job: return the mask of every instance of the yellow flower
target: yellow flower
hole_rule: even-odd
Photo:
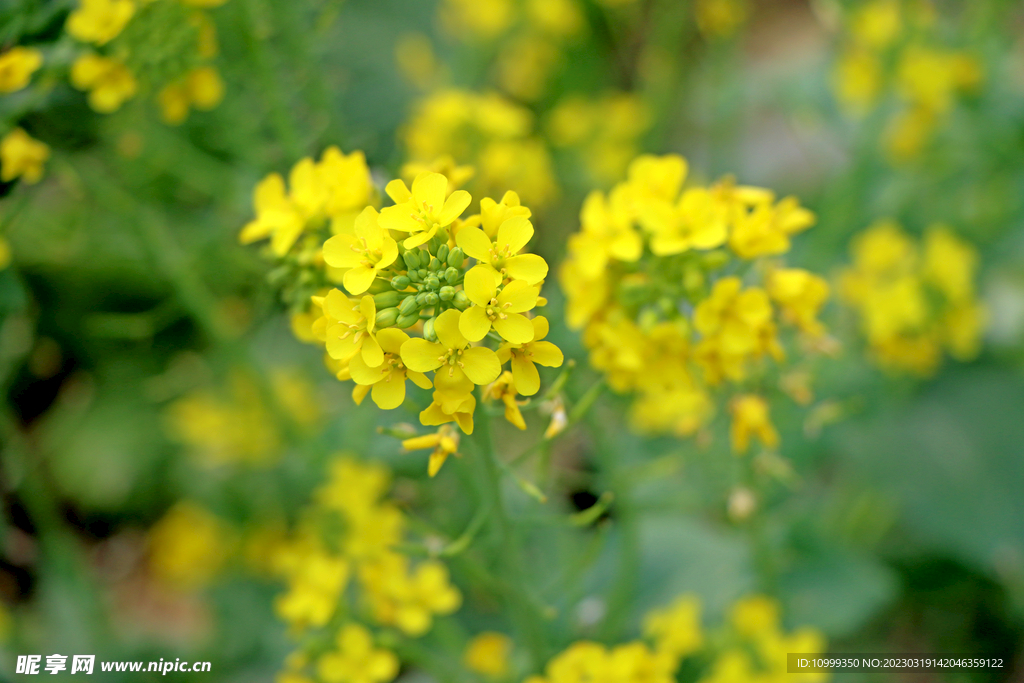
[[[375,619],[382,624],[393,625],[407,635],[417,637],[427,632],[432,624],[433,616],[449,614],[457,610],[462,600],[461,592],[450,584],[448,570],[442,563],[431,560],[420,563],[415,569],[411,569],[409,558],[392,553],[375,562],[362,565],[360,575]]]
[[[826,329],[816,317],[829,297],[829,285],[824,279],[802,269],[776,269],[769,274],[767,287],[770,297],[780,305],[782,312],[790,322],[807,334],[813,336],[821,336]]]
[[[461,383],[464,378],[477,385],[485,385],[494,381],[500,373],[501,365],[493,350],[483,347],[472,347],[469,340],[461,333],[459,324],[460,312],[450,308],[436,318],[434,329],[439,342],[432,342],[419,338],[412,338],[401,347],[401,356],[407,367],[418,372],[438,371],[435,382],[438,387]]]
[[[664,256],[681,253],[693,249],[711,249],[723,245],[728,237],[728,207],[720,202],[705,188],[691,188],[683,193],[677,204],[656,201],[645,205],[641,218],[642,225],[652,234],[650,248],[655,255]]]
[[[102,45],[119,35],[135,13],[135,4],[130,0],[81,0],[79,7],[68,16],[67,32],[80,41]]]
[[[464,289],[468,298],[474,305],[461,313],[459,320],[459,331],[471,342],[481,341],[492,328],[505,340],[514,344],[523,344],[533,340],[534,330],[530,320],[521,313],[531,310],[537,303],[539,288],[531,286],[522,280],[514,280],[498,289],[500,278],[491,268],[477,266],[465,275]]]
[[[327,240],[323,247],[323,259],[332,267],[348,269],[343,278],[344,286],[353,295],[361,294],[369,288],[382,270],[394,263],[398,257],[398,247],[396,241],[378,224],[379,213],[372,207],[366,207],[355,220],[354,235],[344,234],[336,235]]]
[[[695,7],[696,19],[699,30],[704,36],[714,38],[731,36],[747,19],[750,13],[750,8],[747,0],[697,0]]]
[[[406,390],[405,383],[407,378],[422,389],[430,389],[432,385],[429,379],[421,373],[406,368],[401,357],[402,346],[409,341],[409,336],[402,331],[394,328],[385,328],[377,333],[376,338],[383,351],[383,362],[377,366],[369,366],[364,360],[361,354],[354,355],[349,364],[349,369],[352,379],[359,385],[372,385],[372,397],[377,406],[384,410],[396,408],[404,402]]]
[[[658,651],[668,653],[677,660],[699,650],[704,644],[704,637],[701,625],[701,605],[698,597],[694,595],[684,595],[678,597],[667,607],[649,612],[644,621],[644,635],[654,640]]]
[[[815,223],[816,217],[812,212],[800,206],[795,198],[790,197],[782,200],[774,206],[767,202],[758,203],[749,213],[744,211],[736,218],[729,240],[730,247],[740,257],[750,259],[760,256],[782,254],[790,249],[790,236],[807,229]]]
[[[363,626],[353,623],[348,623],[340,629],[337,635],[337,648],[321,655],[317,662],[317,671],[320,680],[326,683],[384,683],[394,680],[399,670],[399,659],[390,651],[375,647],[370,632]]]
[[[99,113],[110,113],[119,109],[124,102],[135,95],[138,87],[134,76],[120,61],[91,53],[80,56],[72,66],[70,77],[72,85],[79,90],[89,90],[88,99],[90,107]]]
[[[720,358],[726,375],[733,379],[742,379],[745,360],[760,355],[766,350],[776,353],[773,331],[772,310],[768,295],[763,289],[751,287],[741,291],[742,284],[738,277],[726,277],[716,282],[709,297],[698,304],[694,314],[694,326],[704,337],[699,346],[698,351],[714,351]]]
[[[0,55],[0,93],[11,93],[22,89],[28,85],[34,72],[39,69],[43,62],[42,52],[34,48],[16,46]]]
[[[514,387],[513,374],[506,370],[497,380],[486,388],[484,395],[485,402],[492,400],[501,400],[505,407],[504,417],[510,423],[521,430],[526,430],[526,425],[516,399],[517,393]]]
[[[431,477],[435,476],[450,455],[457,455],[461,436],[449,425],[445,424],[440,426],[436,433],[409,438],[402,441],[403,448],[407,451],[411,451],[427,449],[432,449],[428,464],[428,473]]]
[[[166,85],[160,92],[158,98],[161,107],[163,118],[166,123],[174,125],[182,123],[187,117],[191,106],[201,110],[212,110],[222,101],[224,93],[224,85],[217,70],[212,67],[199,67],[191,71],[178,81]]]
[[[276,173],[272,173],[258,183],[254,191],[254,207],[257,217],[245,226],[239,236],[239,240],[243,245],[271,237],[271,249],[279,256],[285,255],[295,243],[305,226],[305,220],[290,200],[282,176]]]
[[[902,20],[899,0],[873,0],[858,8],[851,19],[851,31],[855,39],[863,45],[874,50],[881,50],[891,45],[898,37],[902,29]]]
[[[517,214],[509,217],[500,223],[493,243],[484,230],[471,226],[462,226],[456,236],[457,245],[468,255],[477,260],[479,265],[493,272],[498,279],[511,278],[532,285],[540,283],[547,276],[548,266],[544,259],[538,255],[519,252],[527,245],[534,235],[533,225],[523,214]]]
[[[230,551],[231,538],[223,523],[203,508],[188,502],[181,502],[172,507],[149,531],[148,538],[150,567],[158,578],[174,586],[189,589],[199,588],[206,585],[214,578],[226,561]]]
[[[763,398],[753,395],[742,395],[735,398],[730,405],[732,420],[730,431],[730,435],[733,451],[738,454],[744,453],[748,450],[751,437],[756,436],[764,446],[770,449],[777,448],[779,441],[779,436],[771,422],[767,403]]]
[[[972,246],[961,240],[946,226],[932,226],[925,235],[924,248],[923,277],[938,289],[950,302],[962,302],[972,299],[974,295],[974,279],[977,267],[978,257],[977,252]]]
[[[20,176],[26,183],[32,184],[36,183],[42,178],[44,170],[43,166],[50,155],[50,150],[47,145],[32,138],[22,128],[16,128],[0,140],[0,181],[9,182]]]
[[[290,569],[288,591],[277,598],[274,605],[277,615],[297,629],[325,626],[334,614],[349,579],[350,567],[345,559],[328,554],[317,548],[296,547],[283,551],[291,557],[282,558]]]
[[[383,352],[374,335],[376,312],[373,296],[367,295],[357,302],[348,298],[337,289],[332,289],[323,300],[323,306],[326,329],[326,348],[331,357],[336,359],[351,360],[358,352],[367,366],[372,368],[381,366],[384,361]]]
[[[840,102],[856,115],[865,113],[879,100],[883,86],[883,71],[881,61],[869,51],[857,49],[850,49],[842,55],[836,65],[833,77],[835,89]]]
[[[453,192],[446,198],[448,179],[438,173],[428,173],[415,178],[411,192],[401,179],[390,181],[384,190],[397,204],[382,210],[379,219],[382,228],[411,234],[404,242],[405,249],[411,249],[427,242],[441,229],[446,227],[462,214],[471,201],[469,193],[461,190]]]
[[[516,15],[516,3],[512,0],[444,0],[439,10],[443,26],[451,35],[486,40],[496,38],[510,27]]]
[[[535,363],[548,367],[561,367],[564,357],[560,349],[552,343],[544,340],[549,331],[549,324],[546,318],[539,316],[532,319],[533,340],[519,345],[508,343],[502,344],[498,351],[498,358],[502,364],[511,360],[511,370],[516,391],[525,396],[533,396],[540,388],[540,378]]]
[[[773,633],[778,629],[780,621],[780,605],[775,599],[761,595],[752,595],[737,601],[730,610],[730,621],[732,626],[741,636],[752,639]]]
[[[509,671],[509,660],[513,645],[512,641],[507,635],[495,632],[483,632],[473,638],[467,645],[463,657],[464,664],[469,670],[483,675],[497,678],[504,677]]]

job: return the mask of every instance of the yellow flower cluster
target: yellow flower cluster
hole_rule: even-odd
[[[187,501],[175,504],[148,532],[149,567],[155,578],[168,585],[180,589],[195,589],[207,586],[221,570],[231,554],[233,543],[232,533],[224,523],[201,506]]]
[[[941,361],[943,349],[958,360],[970,360],[978,353],[986,317],[984,308],[978,301],[975,286],[978,257],[976,250],[944,226],[931,226],[920,245],[893,221],[880,221],[858,236],[851,245],[853,263],[841,275],[841,298],[858,313],[861,328],[878,363],[886,368],[925,376],[934,373]]]
[[[728,624],[707,635],[701,623],[701,605],[695,595],[683,595],[664,608],[654,610],[644,619],[644,638],[610,648],[587,640],[576,642],[549,662],[543,676],[531,676],[524,683],[580,683],[594,681],[614,681],[618,683],[673,683],[681,664],[693,662],[699,669],[699,683],[734,683],[738,681],[764,683],[787,680],[787,652],[823,653],[825,645],[824,638],[818,632],[808,628],[786,633],[781,628],[778,603],[767,596],[755,595],[740,599],[731,607]],[[819,683],[826,677],[810,673],[812,683]]]
[[[525,202],[538,207],[547,204],[558,191],[548,150],[544,144],[534,133],[534,118],[531,112],[496,93],[482,94],[456,89],[444,89],[428,95],[417,102],[401,134],[410,162],[402,174],[407,182],[424,170],[444,171],[438,167],[446,158],[475,167],[477,175],[472,189],[478,194],[491,195],[498,194],[510,187],[515,187]],[[449,176],[449,180],[458,186],[468,179],[464,172],[457,177]]]
[[[461,604],[461,593],[450,584],[446,567],[434,559],[413,564],[395,549],[404,539],[406,520],[399,507],[385,497],[390,486],[390,473],[381,465],[365,463],[347,454],[333,460],[328,480],[316,491],[313,502],[301,515],[298,529],[271,551],[272,566],[287,581],[287,589],[275,602],[275,610],[297,635],[309,635],[290,659],[279,679],[282,683],[299,683],[314,680],[338,682],[391,681],[398,673],[398,660],[392,652],[374,645],[372,634],[361,621],[395,628],[407,637],[420,637],[430,630],[435,616],[453,613]],[[340,626],[334,638],[324,639],[322,629]]]
[[[165,122],[177,125],[187,119],[190,109],[207,110],[216,107],[223,98],[224,85],[218,72],[210,63],[217,52],[216,32],[212,20],[203,10],[224,4],[225,0],[80,0],[79,6],[67,17],[66,32],[77,40],[92,46],[91,50],[80,55],[72,66],[70,77],[73,86],[87,92],[89,104],[96,112],[107,113],[115,111],[140,92],[155,95]]]
[[[366,205],[376,205],[378,198],[363,152],[345,154],[336,147],[328,147],[319,161],[306,157],[291,168],[287,183],[279,173],[271,173],[258,184],[254,192],[255,218],[242,229],[238,239],[244,244],[270,240],[264,256],[276,266],[270,276],[272,283],[280,284],[282,296],[296,314],[295,329],[306,341],[313,341],[308,330],[312,320],[307,314],[311,295],[321,292],[332,284],[341,282],[341,274],[325,263],[322,250],[324,242],[334,234],[353,233],[356,216]]]
[[[43,176],[45,162],[50,158],[50,149],[46,144],[34,139],[21,128],[16,128],[0,139],[0,180],[6,183],[18,178],[29,184],[37,183]]]
[[[632,93],[612,93],[593,99],[578,95],[569,95],[556,104],[547,117],[546,133],[553,147],[571,149],[577,153],[585,171],[595,183],[607,186],[623,176],[630,161],[637,155],[639,138],[650,128],[651,116],[649,109],[641,99]]]
[[[269,465],[281,456],[285,427],[282,422],[287,421],[297,428],[308,429],[319,423],[321,412],[311,384],[298,374],[276,371],[269,376],[269,396],[265,396],[252,377],[236,372],[223,389],[196,389],[168,405],[165,415],[168,430],[172,438],[188,447],[197,460],[206,465],[213,466],[240,463],[255,465]]]
[[[915,158],[925,148],[955,104],[958,97],[977,90],[983,78],[982,68],[977,58],[966,51],[936,45],[935,10],[927,0],[872,0],[864,4],[854,5],[846,25],[848,29],[846,44],[835,67],[834,80],[837,97],[853,113],[863,114],[873,110],[888,93],[894,93],[899,104],[889,121],[884,143],[891,158],[898,162]]]
[[[506,193],[500,202],[484,197],[478,214],[462,219],[473,198],[465,190],[450,191],[448,180],[439,173],[423,173],[408,187],[403,180],[393,180],[385,188],[394,205],[378,210],[368,205],[357,215],[349,231],[335,223],[336,233],[322,244],[322,258],[343,285],[312,298],[317,316],[306,333],[326,345],[328,366],[340,380],[354,380],[353,396],[358,404],[369,394],[380,409],[395,409],[405,401],[407,380],[434,393],[430,405],[419,414],[422,424],[435,427],[454,422],[466,434],[472,433],[475,407],[474,386],[488,386],[500,378],[506,362],[512,375],[489,394],[514,405],[514,393],[532,397],[541,387],[537,364],[555,368],[563,363],[562,351],[545,339],[549,327],[546,318],[528,316],[533,309],[546,303],[539,293],[549,267],[542,257],[526,252],[534,233],[530,211],[513,191]],[[458,443],[440,433],[429,443],[407,442],[408,449],[435,447],[430,469],[432,475]]]
[[[0,55],[0,93],[12,93],[21,90],[29,85],[32,75],[43,65],[43,55],[39,50],[31,47],[15,46]]]
[[[581,231],[569,237],[569,254],[559,274],[566,296],[568,325],[583,329],[592,365],[605,373],[613,390],[636,393],[631,420],[639,430],[691,435],[703,426],[715,411],[710,390],[726,386],[742,388],[770,371],[768,360],[781,361],[785,356],[779,337],[780,323],[789,326],[809,342],[820,341],[825,330],[816,317],[830,294],[824,279],[802,269],[786,268],[770,259],[789,251],[792,236],[812,226],[816,217],[791,197],[779,200],[769,190],[739,185],[727,178],[709,187],[684,187],[688,166],[682,157],[639,156],[630,166],[627,179],[607,193],[591,192],[581,210]],[[778,440],[757,397],[744,395],[732,403],[735,448],[744,451],[749,440],[740,435],[756,435],[770,449]]]
[[[564,62],[564,46],[582,34],[585,28],[584,13],[578,0],[445,0],[439,6],[439,18],[447,33],[460,39],[497,46],[497,55],[495,59],[495,79],[501,89],[516,99],[534,102],[544,94],[551,77]]]

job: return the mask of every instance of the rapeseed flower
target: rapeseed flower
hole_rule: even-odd
[[[29,85],[32,75],[43,65],[43,56],[39,50],[31,47],[15,46],[0,55],[0,93],[11,93],[21,90]]]
[[[7,183],[19,177],[29,184],[35,184],[42,178],[44,171],[44,165],[50,156],[50,149],[46,144],[34,139],[21,128],[16,128],[0,139],[0,180]]]

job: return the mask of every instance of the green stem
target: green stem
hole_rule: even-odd
[[[530,654],[532,669],[538,672],[545,661],[545,646],[543,630],[543,619],[527,586],[520,546],[513,527],[513,522],[507,513],[501,483],[501,473],[503,464],[498,461],[491,436],[489,419],[485,418],[477,422],[473,436],[477,449],[482,491],[480,505],[487,509],[493,535],[494,561],[500,568],[505,588],[505,601],[518,631]]]

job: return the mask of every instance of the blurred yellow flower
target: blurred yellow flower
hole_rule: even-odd
[[[320,680],[326,683],[386,683],[395,679],[399,670],[399,662],[394,653],[374,646],[371,634],[365,627],[354,623],[347,623],[338,633],[336,640],[337,647],[320,656],[317,662],[317,671]]]
[[[79,7],[68,15],[67,32],[80,41],[99,45],[103,45],[119,35],[135,13],[135,3],[131,0],[80,0]]]
[[[730,404],[730,409],[732,420],[730,427],[730,438],[733,451],[737,454],[743,454],[749,449],[751,437],[756,437],[767,449],[775,449],[779,443],[779,436],[770,419],[768,404],[762,397],[748,394],[735,397]],[[746,614],[740,607],[736,608]]]
[[[43,62],[43,55],[38,49],[27,47],[15,46],[0,55],[0,93],[8,93],[15,92],[24,88],[29,84],[33,73],[39,69]]]
[[[509,660],[512,650],[513,642],[507,635],[495,632],[483,632],[474,637],[467,645],[463,657],[464,664],[469,670],[489,677],[500,678],[506,676],[509,671]]]
[[[231,534],[222,522],[202,507],[189,502],[180,502],[175,505],[148,531],[149,565],[157,579],[177,588],[196,589],[208,585],[217,575],[229,557],[233,540]]]
[[[45,144],[31,137],[22,128],[16,128],[0,139],[0,181],[9,182],[19,177],[29,184],[37,183],[43,176],[45,162],[50,158],[50,148]]]
[[[138,87],[136,80],[130,71],[118,60],[90,53],[78,58],[72,66],[71,73],[71,83],[79,90],[88,91],[88,101],[91,108],[100,113],[109,113],[117,110],[127,100],[135,96]]]

